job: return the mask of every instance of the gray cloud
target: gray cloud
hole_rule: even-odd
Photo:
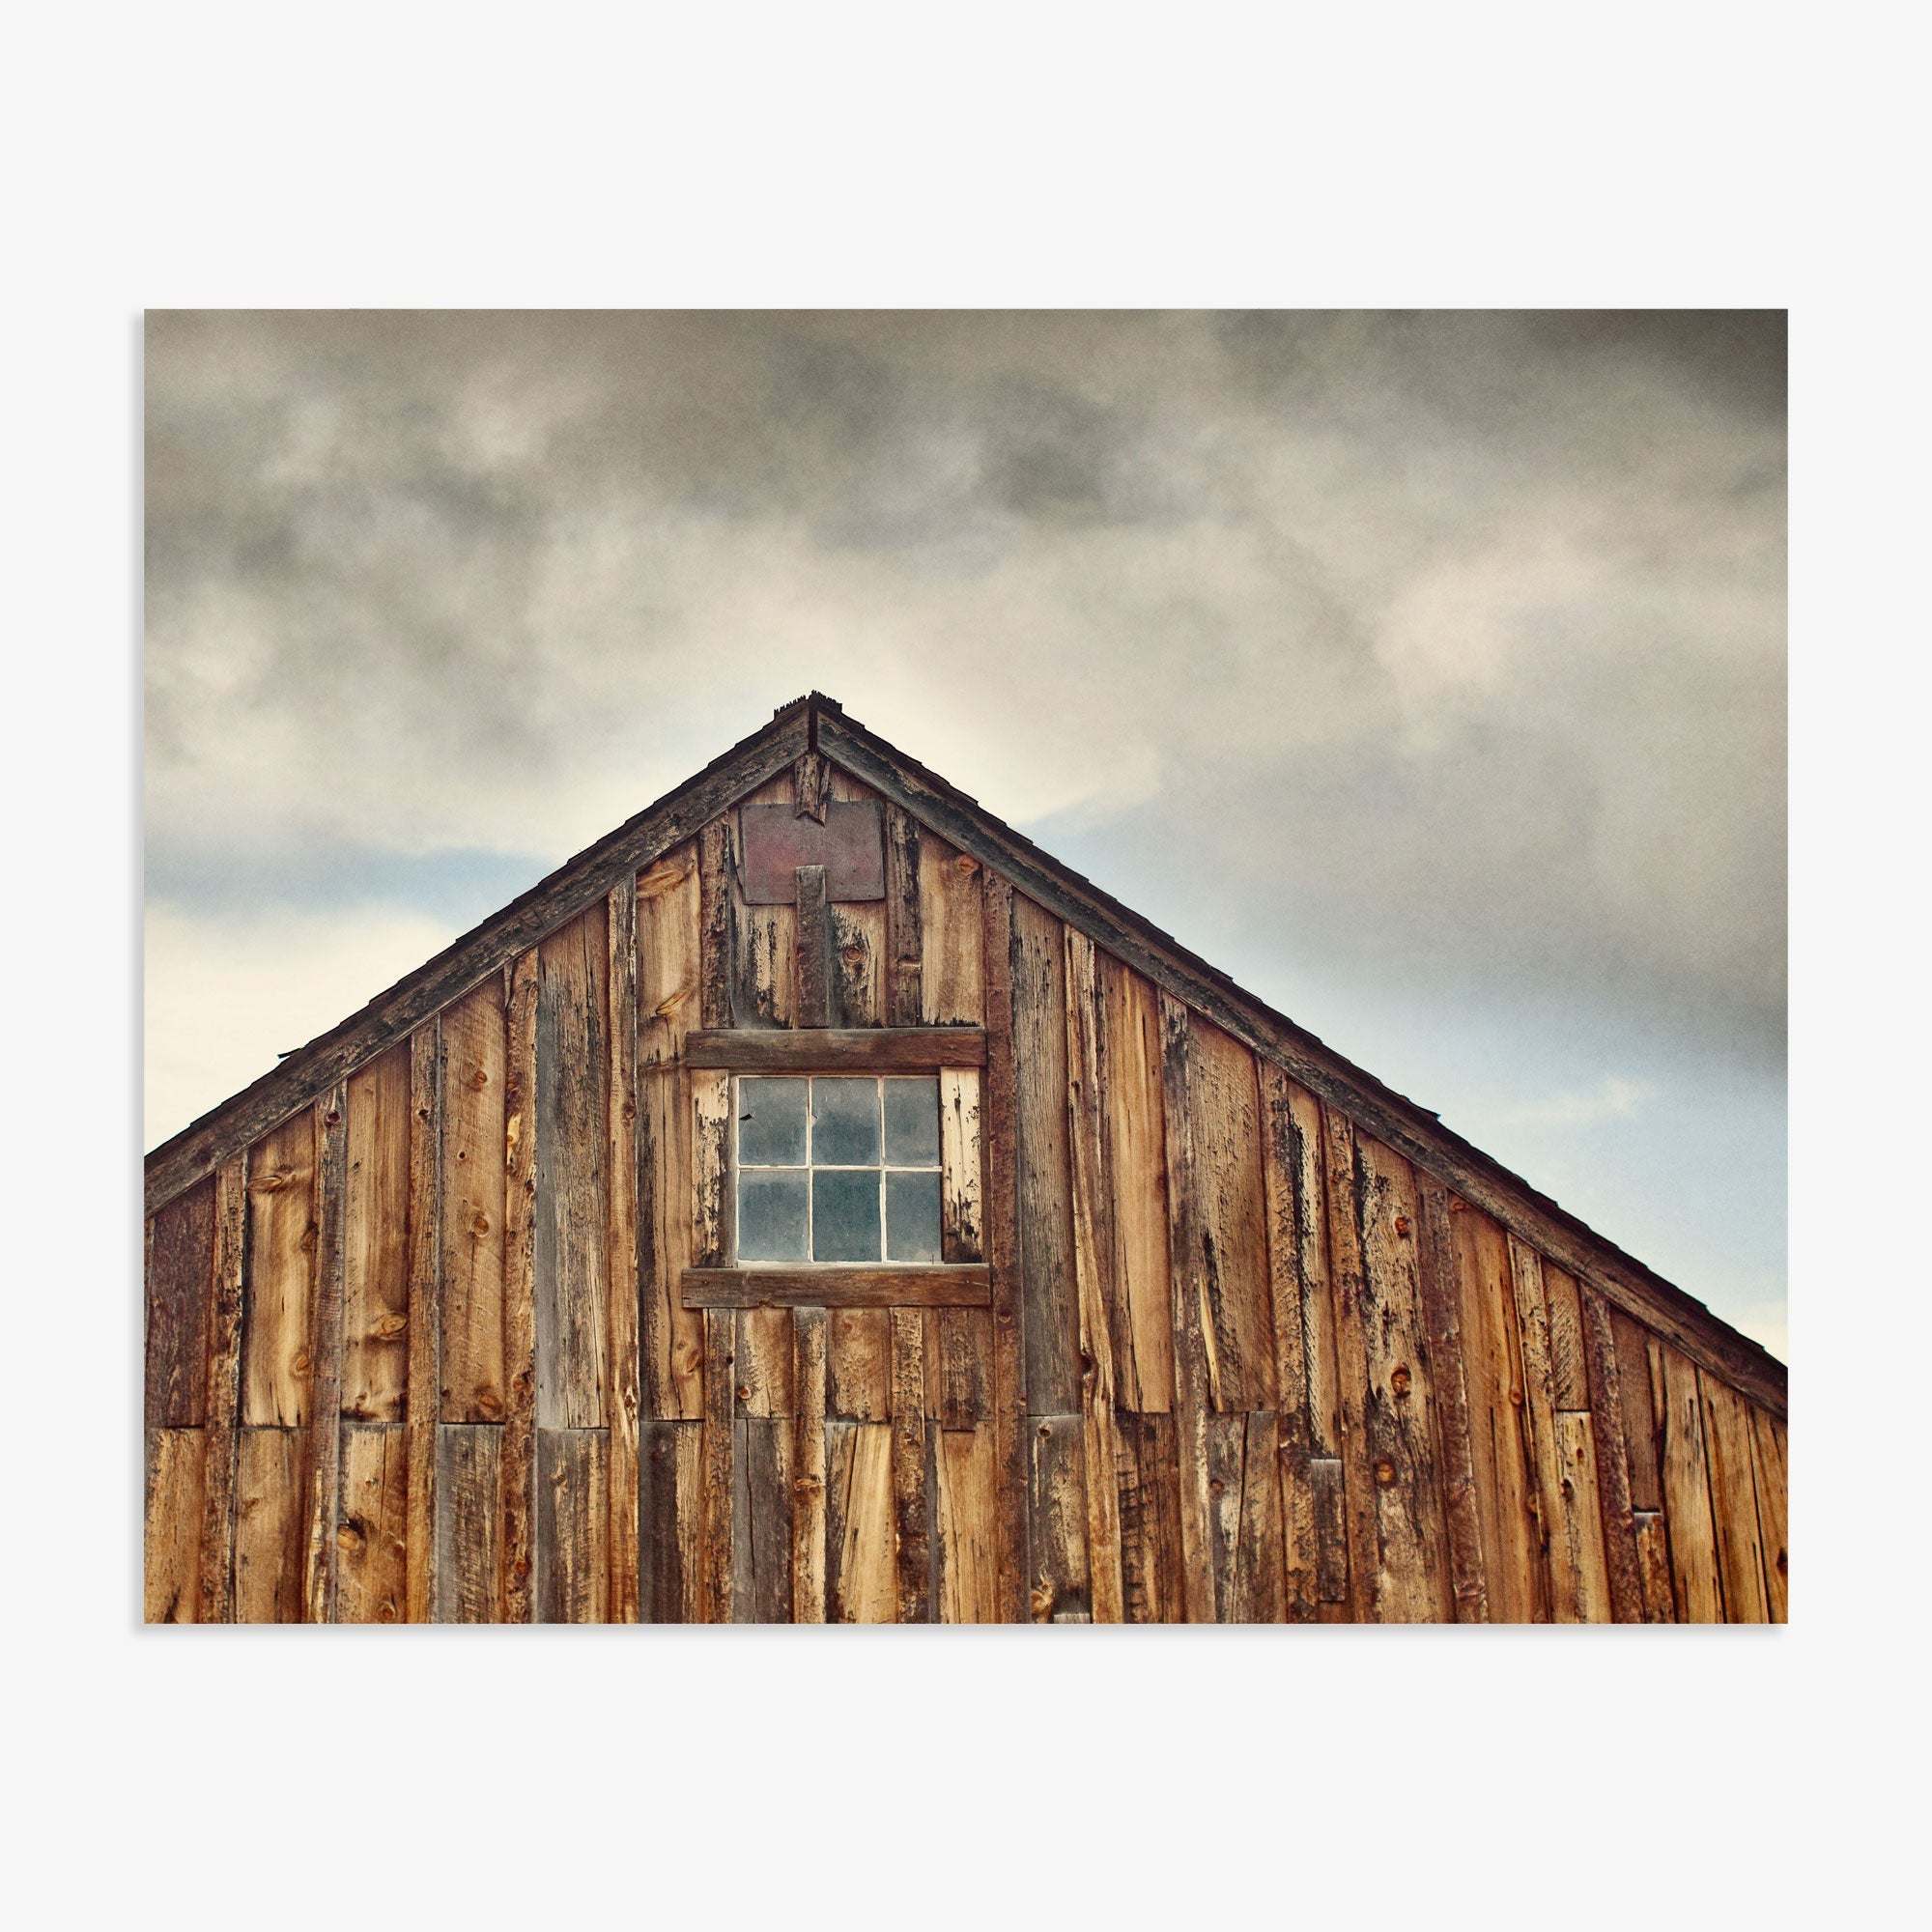
[[[1775,314],[194,314],[152,317],[148,365],[149,842],[157,886],[187,909],[260,890],[312,907],[365,871],[391,895],[446,861],[467,880],[573,851],[813,684],[1286,1004],[1351,985],[1420,1013],[1493,1011],[1547,1037],[1630,1043],[1627,1091],[1659,1056],[1775,1081],[1783,1053],[1784,326]],[[1511,1118],[1559,1120],[1569,1100],[1527,1095]]]

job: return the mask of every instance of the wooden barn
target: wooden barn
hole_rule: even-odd
[[[1703,1306],[813,694],[146,1159],[145,1608],[150,1621],[1758,1622],[1786,1616],[1785,1369]]]

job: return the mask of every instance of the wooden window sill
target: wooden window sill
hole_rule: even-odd
[[[681,1302],[686,1308],[789,1308],[808,1306],[849,1308],[900,1307],[975,1307],[991,1305],[990,1268],[982,1263],[903,1266],[838,1266],[686,1268],[681,1275]]]
[[[742,1028],[695,1030],[687,1037],[684,1063],[694,1068],[761,1071],[923,1071],[952,1067],[980,1067],[986,1064],[986,1037],[983,1029],[974,1027],[824,1029]]]

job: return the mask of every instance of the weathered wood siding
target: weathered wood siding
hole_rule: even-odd
[[[1785,1423],[1605,1293],[1264,1056],[894,804],[884,804],[886,898],[842,904],[809,878],[795,906],[747,902],[735,805],[593,898],[150,1217],[146,1283],[146,1614],[154,1621],[1782,1621],[1786,1608]],[[727,1074],[684,1064],[694,1030],[983,1028],[986,1064],[944,1073],[944,1259],[988,1265],[991,1306],[684,1308],[679,1274],[728,1252]],[[739,804],[869,799],[867,786],[811,753]]]

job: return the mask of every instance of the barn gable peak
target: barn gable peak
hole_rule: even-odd
[[[1785,1370],[1762,1349],[1443,1124],[1437,1115],[1390,1089],[988,811],[983,806],[851,718],[839,701],[815,689],[778,707],[768,723],[249,1086],[147,1154],[146,1208],[150,1214],[412,1032],[417,1026],[763,786],[802,764],[842,772],[980,864],[1179,1002],[1290,1074],[1327,1104],[1481,1208],[1781,1415],[1785,1402]]]

